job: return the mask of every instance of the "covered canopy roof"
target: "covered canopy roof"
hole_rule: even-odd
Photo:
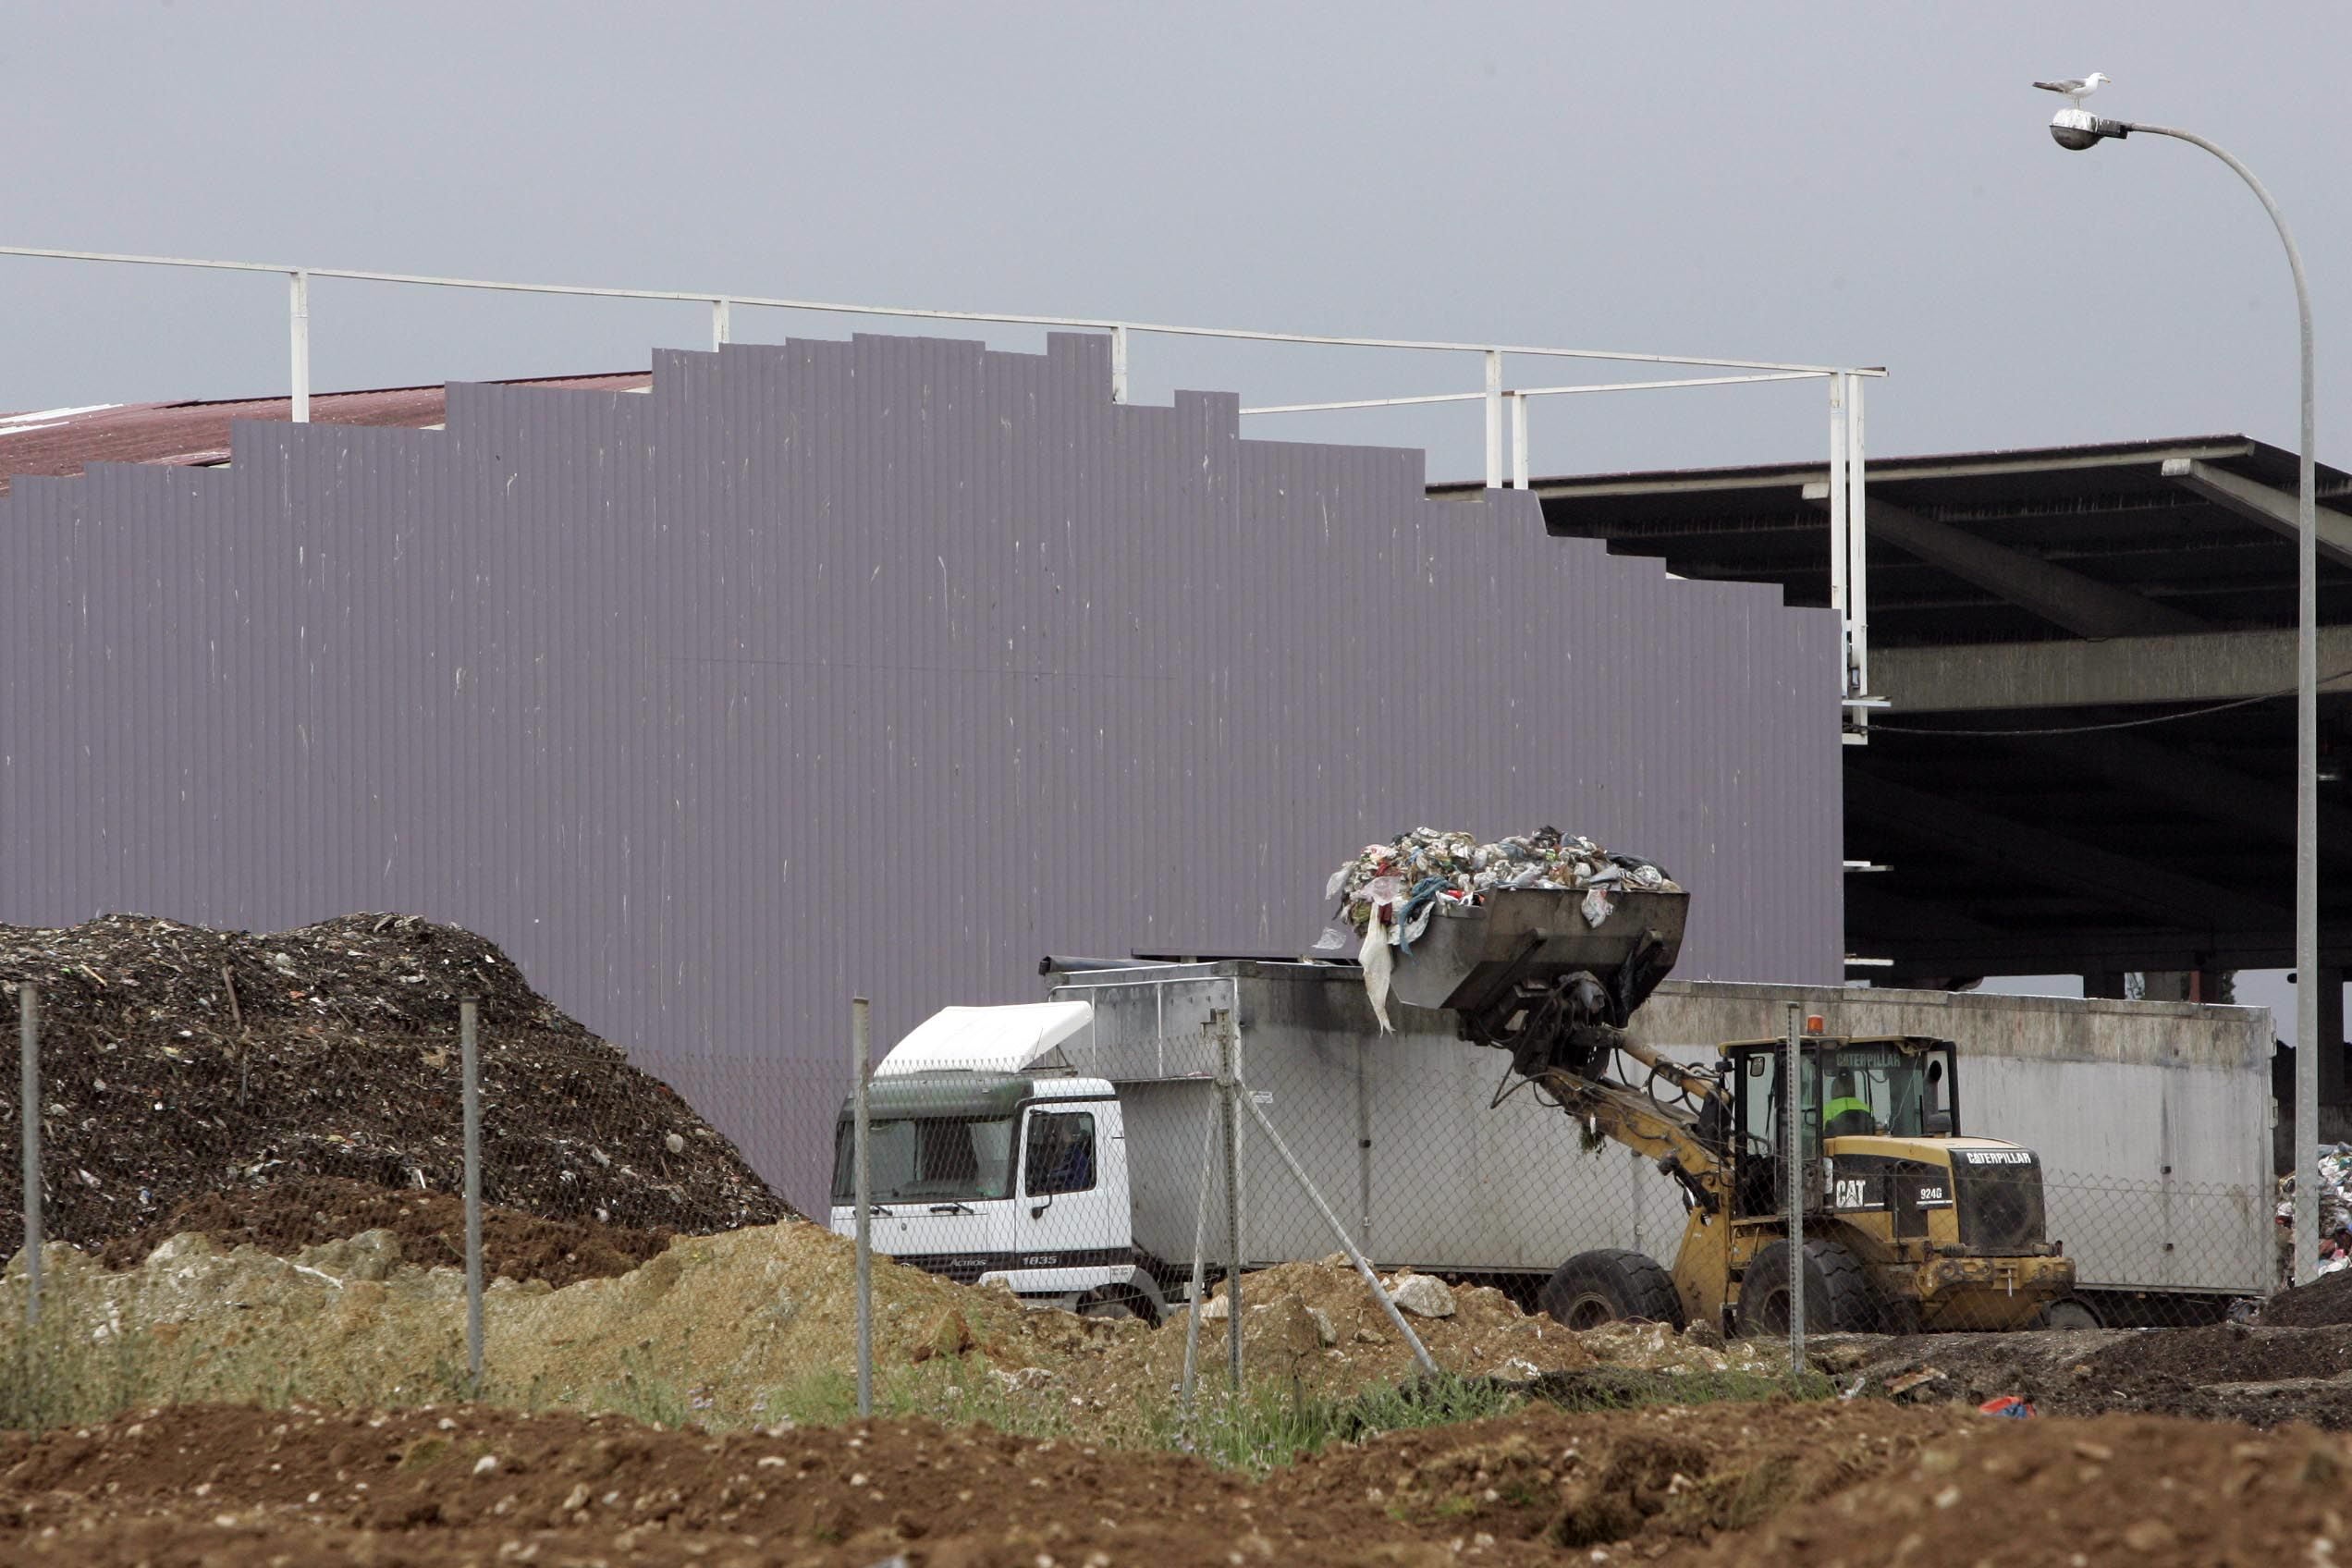
[[[2294,814],[2292,700],[2297,571],[2295,454],[2241,435],[1870,459],[1867,524],[1871,692],[1889,702],[1844,763],[1847,857],[1880,867],[1847,878],[1848,952],[1894,962],[1855,974],[1929,984],[1993,974],[2285,966],[2291,962]],[[1827,460],[1746,467],[1554,477],[1533,482],[1552,534],[1605,539],[1613,552],[1658,557],[1678,575],[1778,583],[1793,606],[1829,605]],[[2331,965],[2352,962],[2352,797],[2341,777],[2352,750],[2352,476],[2324,464],[2319,471],[2323,944]]]

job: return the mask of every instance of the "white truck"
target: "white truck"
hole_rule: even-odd
[[[1396,1033],[1379,1033],[1354,965],[1229,960],[1110,966],[1047,962],[1047,1003],[945,1010],[903,1040],[878,1067],[872,1091],[874,1243],[879,1252],[970,1283],[998,1279],[1033,1304],[1158,1318],[1187,1281],[1209,1183],[1208,1262],[1216,1278],[1226,1250],[1214,1139],[1215,1009],[1235,1019],[1241,1076],[1357,1245],[1378,1264],[1496,1283],[1527,1303],[1563,1259],[1600,1248],[1671,1256],[1684,1226],[1684,1188],[1624,1147],[1586,1147],[1574,1122],[1508,1086],[1501,1057],[1464,1043],[1456,1013],[1390,1003]],[[1629,1035],[1662,1057],[1687,1063],[1712,1060],[1716,1042],[1776,1036],[1792,1002],[1842,1034],[1928,1035],[1957,1041],[1966,1067],[1964,1116],[2040,1151],[2050,1234],[2075,1259],[2079,1289],[2060,1320],[2073,1324],[2209,1321],[2273,1283],[2269,1015],[2259,1009],[1929,992],[1667,981],[1632,1016]],[[1335,1240],[1258,1131],[1244,1123],[1240,1155],[1243,1267],[1327,1256]],[[845,1105],[831,1223],[852,1229]]]
[[[1002,1279],[1030,1303],[1094,1314],[1132,1314],[1157,1322],[1166,1305],[1158,1276],[1133,1243],[1133,1212],[1121,1102],[1111,1082],[1073,1072],[1059,1048],[1092,1023],[1094,1010],[1084,998],[1035,1004],[943,1009],[899,1043],[876,1068],[868,1092],[870,1237],[876,1251],[967,1284]],[[832,1227],[842,1234],[855,1231],[852,1103],[843,1108],[837,1146]]]

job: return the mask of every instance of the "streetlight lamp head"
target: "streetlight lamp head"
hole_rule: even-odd
[[[2050,123],[2050,134],[2060,147],[2072,151],[2088,150],[2104,139],[2122,139],[2128,134],[2128,128],[2124,122],[2095,116],[2081,109],[2070,106],[2058,112]]]

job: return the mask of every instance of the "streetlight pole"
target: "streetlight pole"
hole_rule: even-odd
[[[2296,898],[2297,1035],[2294,1130],[2296,1158],[2293,1280],[2301,1284],[2314,1278],[2317,1257],[2317,1145],[2320,968],[2317,851],[2316,461],[2314,331],[2309,288],[2299,251],[2275,202],[2251,168],[2214,142],[2178,128],[2096,118],[2078,109],[2067,109],[2054,117],[2050,129],[2062,147],[2078,151],[2134,133],[2160,135],[2188,142],[2216,156],[2241,178],[2263,204],[2285,247],[2295,284],[2300,327],[2300,447],[2298,471],[2298,631],[2297,645],[2297,856]]]

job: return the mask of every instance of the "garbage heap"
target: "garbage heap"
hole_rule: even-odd
[[[2352,1267],[2352,1144],[2321,1145],[2318,1160],[2320,1182],[2318,1194],[2318,1274],[2326,1275]],[[2280,1283],[2293,1283],[2291,1276],[2297,1174],[2291,1171],[2278,1179],[2276,1209]]]
[[[249,1194],[280,1181],[329,1177],[397,1192],[456,1193],[463,1184],[460,998],[478,1003],[484,1201],[545,1219],[697,1233],[772,1222],[790,1212],[732,1145],[675,1093],[534,990],[515,962],[484,937],[411,914],[353,914],[270,935],[212,929],[149,916],[111,914],[67,929],[0,925],[0,1014],[14,1035],[18,984],[38,986],[47,1234],[85,1245],[143,1233],[183,1203],[213,1194]],[[0,1163],[0,1258],[21,1244],[21,1169],[12,1151]],[[16,1121],[14,1069],[0,1095],[0,1129]]]
[[[1567,837],[1552,826],[1484,843],[1468,832],[1441,830],[1424,826],[1388,843],[1368,845],[1330,876],[1325,897],[1340,900],[1343,917],[1362,941],[1359,955],[1375,1013],[1384,1033],[1391,1029],[1385,1003],[1397,954],[1409,955],[1440,903],[1478,904],[1499,890],[1530,888],[1586,891],[1581,913],[1594,927],[1607,919],[1616,891],[1678,892],[1683,890],[1661,868],[1642,857],[1611,851],[1586,836]]]

